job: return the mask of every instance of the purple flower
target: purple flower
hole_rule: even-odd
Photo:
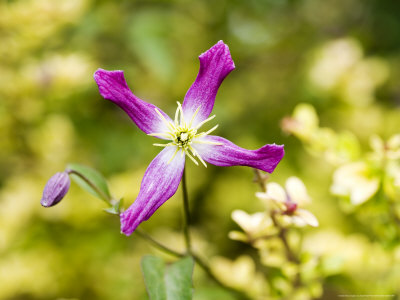
[[[68,191],[70,186],[70,179],[67,172],[58,172],[50,178],[48,182],[46,183],[41,201],[41,205],[45,207],[50,207],[55,205],[61,201],[64,197]]]
[[[129,236],[140,223],[146,220],[167,200],[174,195],[180,183],[184,168],[186,156],[197,165],[200,163],[206,166],[206,162],[219,166],[248,166],[268,172],[272,172],[283,157],[284,153],[283,146],[275,145],[266,145],[257,150],[246,150],[219,136],[209,135],[218,125],[207,131],[199,130],[203,125],[213,119],[216,115],[210,116],[218,89],[223,80],[235,67],[230,54],[228,46],[221,41],[199,56],[200,66],[198,76],[186,94],[182,106],[178,101],[178,107],[173,120],[159,108],[136,97],[130,90],[126,82],[122,71],[108,71],[101,69],[95,71],[94,78],[99,88],[100,94],[106,99],[110,100],[122,108],[139,128],[147,134],[166,141],[162,144],[153,144],[164,148],[150,164],[145,173],[137,199],[121,216],[121,232]]]

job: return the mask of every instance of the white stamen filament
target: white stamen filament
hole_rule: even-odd
[[[199,138],[206,136],[215,130],[219,126],[217,125],[205,132],[197,133],[197,130],[203,125],[215,117],[215,114],[193,127],[192,125],[201,107],[198,107],[192,116],[189,124],[186,123],[183,112],[182,105],[178,102],[178,107],[176,111],[174,121],[172,122],[167,121],[163,114],[156,108],[155,109],[160,118],[165,125],[167,125],[167,129],[165,132],[153,133],[147,135],[158,137],[163,137],[172,141],[164,144],[155,143],[154,146],[164,147],[173,146],[177,148],[168,162],[169,164],[175,157],[180,150],[182,158],[186,154],[196,165],[200,165],[196,159],[197,158],[206,168],[207,166],[204,160],[196,150],[192,146],[193,143],[214,145],[222,145],[222,143],[204,140],[199,140]]]
[[[214,115],[212,116],[198,124],[199,125],[196,125],[195,129],[198,129],[199,128],[207,122],[215,118],[216,115]]]

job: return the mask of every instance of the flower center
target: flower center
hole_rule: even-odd
[[[283,213],[289,215],[293,215],[297,209],[297,203],[291,201],[286,201],[285,203],[286,209],[287,210]]]
[[[193,140],[196,136],[197,130],[193,128],[188,128],[185,126],[178,126],[174,128],[174,129],[171,133],[173,134],[173,138],[171,138],[173,144],[174,144],[180,148],[185,150],[186,149],[192,144]]]
[[[192,145],[194,143],[198,143],[216,145],[222,145],[221,143],[211,142],[212,141],[199,140],[199,138],[206,136],[216,129],[218,125],[215,126],[207,132],[196,133],[198,129],[207,122],[213,119],[216,116],[214,115],[194,126],[193,122],[201,107],[197,108],[190,121],[188,122],[184,119],[182,107],[178,101],[178,106],[173,123],[166,120],[159,110],[155,109],[162,120],[167,126],[167,131],[160,133],[151,133],[148,135],[159,137],[163,137],[172,141],[166,144],[155,144],[153,145],[163,147],[172,146],[176,147],[176,150],[169,162],[171,162],[178,152],[181,151],[181,155],[187,155],[197,166],[198,164],[196,158],[205,166],[207,165]]]

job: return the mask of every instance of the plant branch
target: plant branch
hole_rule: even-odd
[[[191,254],[196,263],[200,266],[209,277],[211,279],[217,284],[221,287],[231,292],[241,299],[242,300],[250,300],[251,298],[241,291],[232,287],[228,286],[223,283],[212,273],[211,269],[207,263],[198,256],[193,253]]]
[[[151,236],[144,231],[138,228],[134,232],[142,238],[149,242],[155,247],[164,252],[174,256],[177,257],[182,257],[185,255],[184,254],[169,248],[169,247],[166,246],[152,238]]]
[[[82,174],[79,172],[75,170],[67,169],[66,172],[70,174],[74,174],[81,178],[84,181],[94,190],[100,195],[102,199],[106,201],[111,207],[113,204],[114,199],[113,199],[101,191],[95,184]]]

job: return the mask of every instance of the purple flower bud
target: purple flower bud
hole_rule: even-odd
[[[45,207],[50,207],[55,205],[62,200],[68,191],[70,186],[70,179],[67,172],[58,172],[50,178],[46,185],[44,189],[43,194],[41,201],[41,205]]]

